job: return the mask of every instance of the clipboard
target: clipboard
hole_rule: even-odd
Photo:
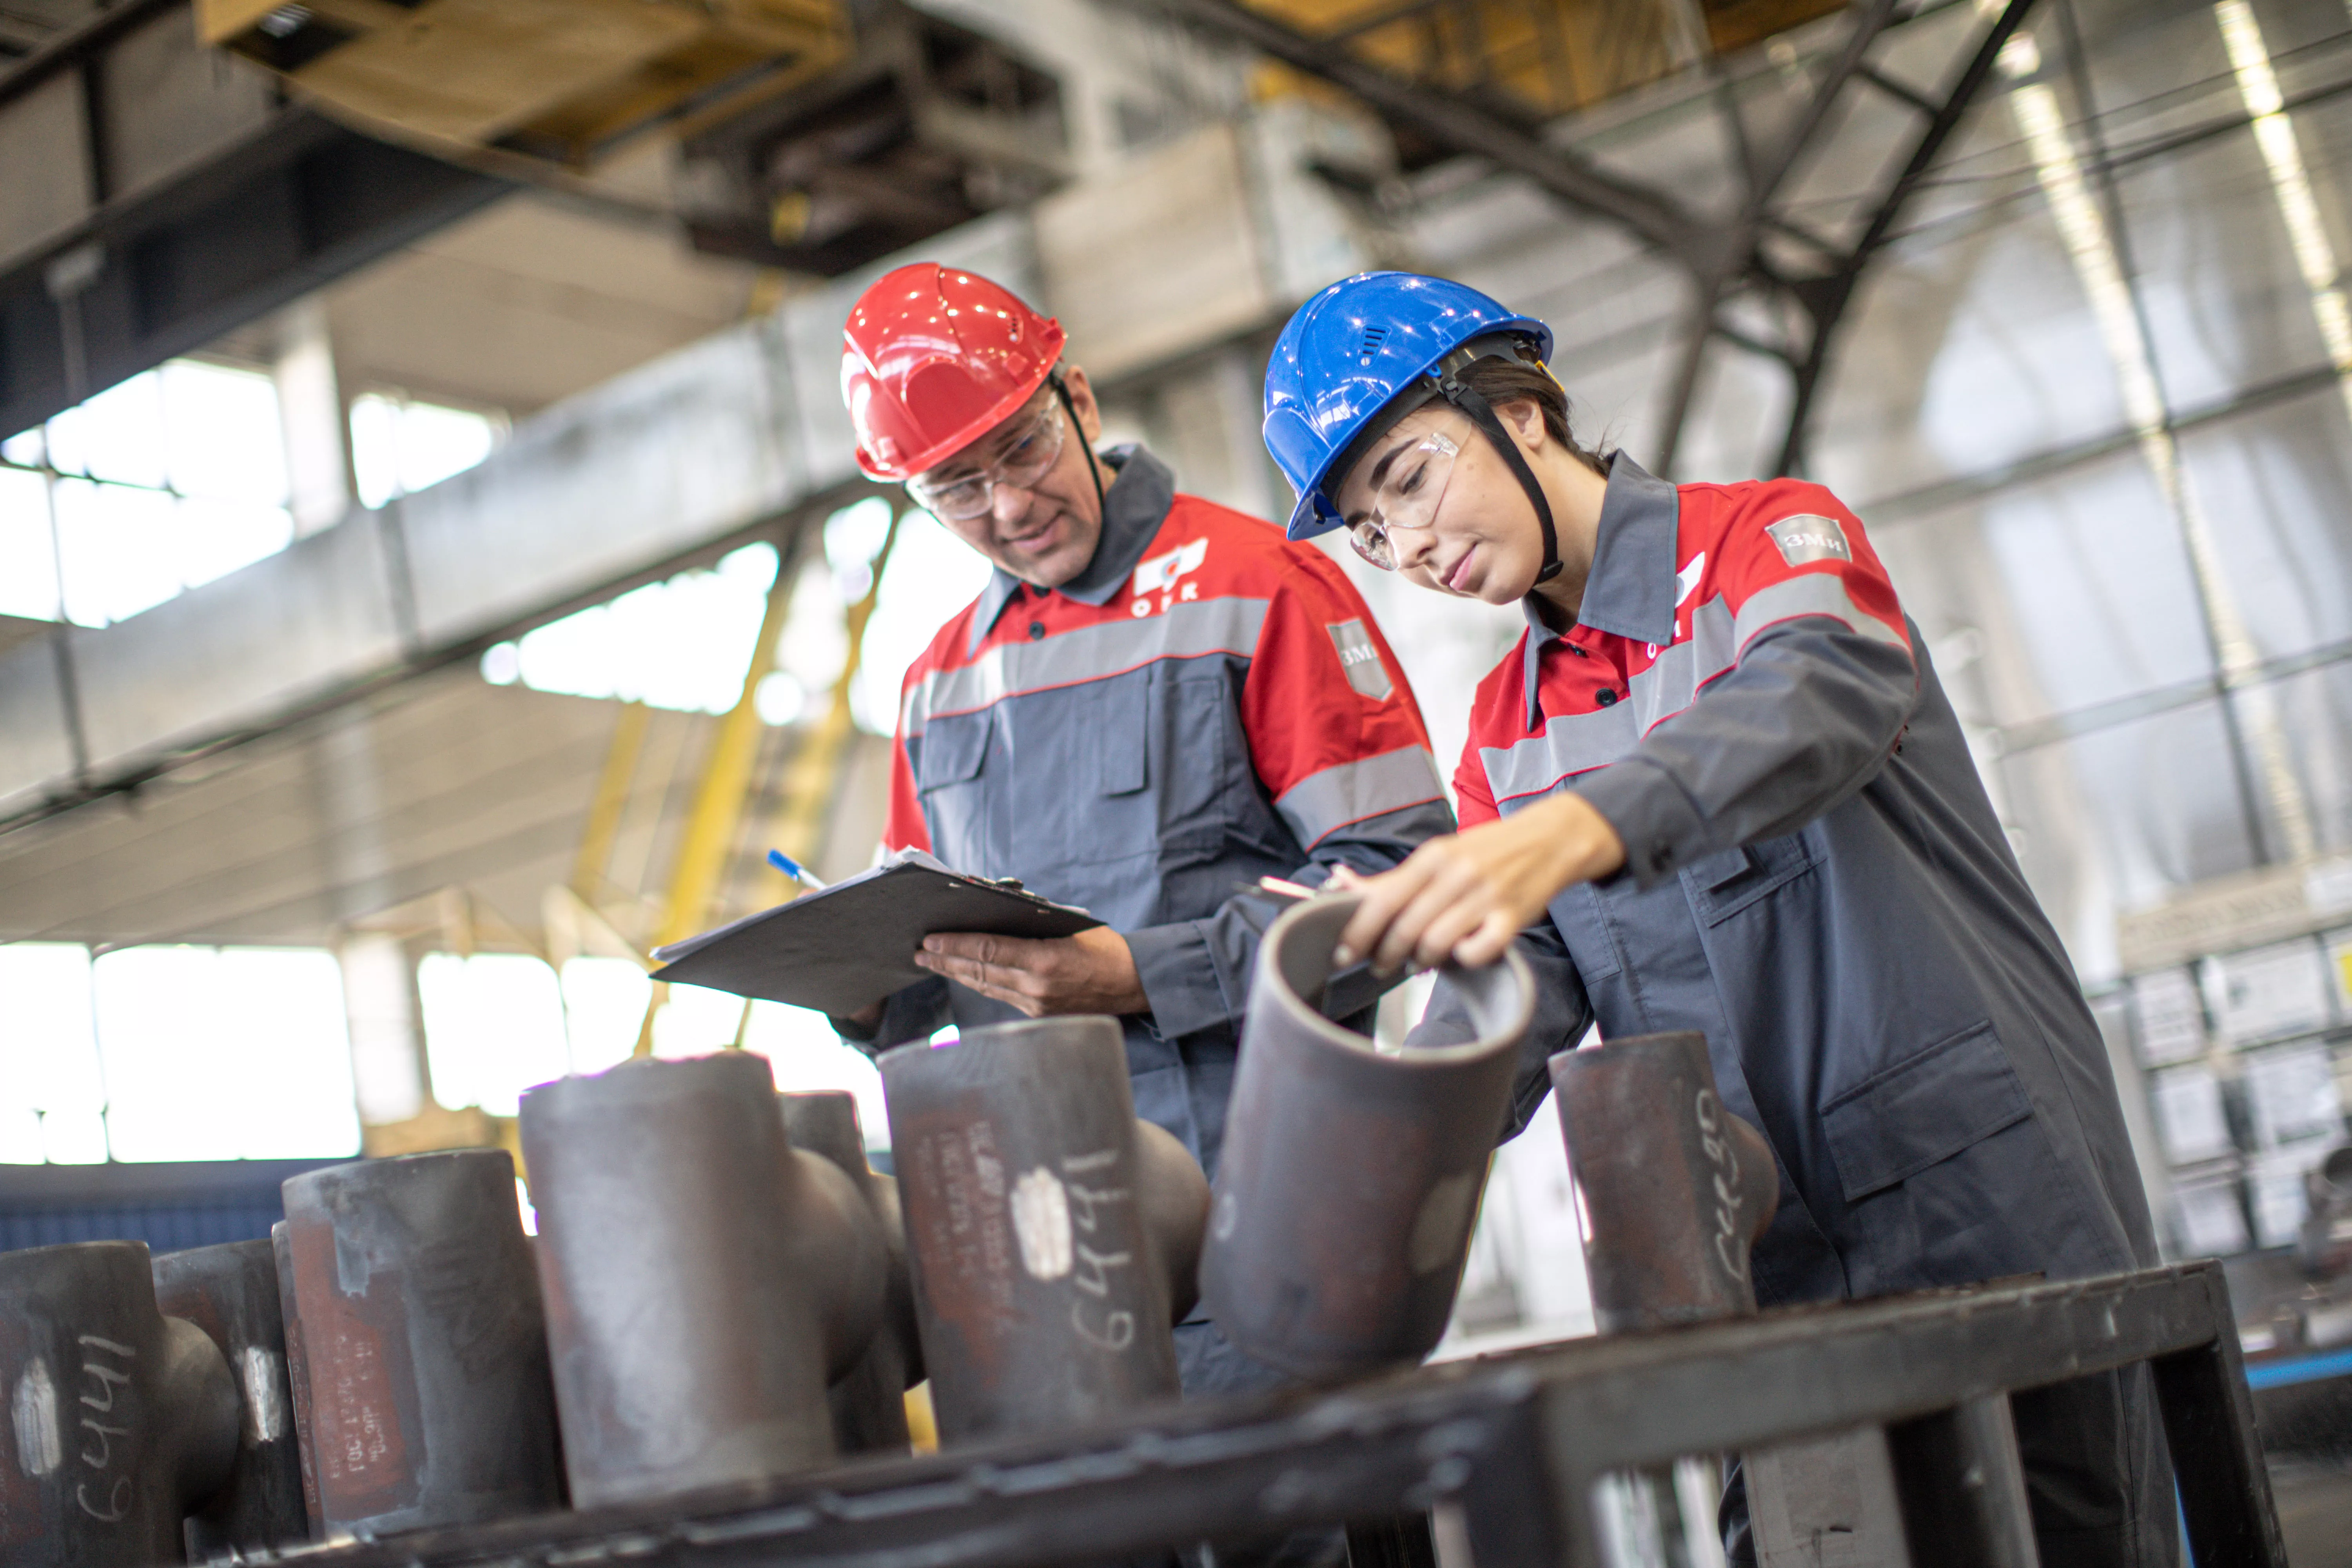
[[[652,977],[847,1016],[932,973],[912,962],[924,936],[943,931],[970,931],[1035,939],[1066,937],[1104,923],[1082,909],[1059,904],[1007,882],[960,874],[920,850],[907,850],[870,870],[652,952],[664,965]]]

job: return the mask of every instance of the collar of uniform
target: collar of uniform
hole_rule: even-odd
[[[1649,474],[1621,451],[1610,457],[1607,485],[1597,527],[1595,555],[1575,624],[1643,643],[1664,645],[1673,640],[1679,503],[1676,487]],[[1530,627],[1523,651],[1523,679],[1528,727],[1532,731],[1539,721],[1538,680],[1542,651],[1561,635],[1543,623],[1532,593],[1521,606]]]
[[[1679,501],[1675,485],[1652,476],[1621,452],[1612,457],[1597,530],[1595,553],[1578,615],[1579,624],[1639,643],[1666,645],[1674,636]]]
[[[1101,455],[1116,476],[1104,493],[1104,525],[1097,552],[1082,573],[1054,591],[1097,608],[1108,604],[1132,571],[1164,523],[1175,495],[1172,471],[1138,444],[1111,447]],[[975,654],[1024,582],[998,567],[980,597],[971,625],[968,651]]]

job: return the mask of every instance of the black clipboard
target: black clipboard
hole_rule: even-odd
[[[930,974],[912,961],[925,935],[944,931],[973,931],[1024,938],[1064,938],[1104,923],[1081,909],[1054,902],[1013,884],[957,873],[921,851],[907,851],[883,866],[653,952],[665,964],[652,977],[847,1016]]]

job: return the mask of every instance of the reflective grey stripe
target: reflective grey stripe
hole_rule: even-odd
[[[1544,733],[1507,747],[1480,748],[1481,761],[1498,808],[1507,800],[1540,795],[1569,776],[1600,767],[1621,757],[1637,742],[1640,732],[1631,701],[1585,713],[1563,715],[1548,720]]]
[[[1274,803],[1302,847],[1310,848],[1338,828],[1372,817],[1444,797],[1433,754],[1426,748],[1414,746],[1325,768],[1295,784]]]
[[[1863,636],[1908,650],[1907,641],[1853,605],[1842,581],[1831,574],[1805,574],[1769,586],[1751,595],[1735,619],[1721,595],[1698,607],[1693,614],[1691,639],[1664,647],[1648,668],[1632,677],[1627,700],[1591,712],[1549,719],[1543,734],[1507,747],[1481,748],[1480,756],[1498,808],[1544,794],[1570,777],[1612,763],[1631,750],[1648,731],[1694,704],[1699,689],[1734,666],[1748,644],[1769,626],[1805,616],[1828,616]]]
[[[1734,623],[1733,641],[1740,653],[1766,627],[1794,617],[1818,614],[1839,621],[1856,634],[1910,651],[1908,642],[1902,635],[1856,607],[1840,578],[1830,573],[1805,573],[1759,590],[1746,600]]]
[[[1017,694],[1101,679],[1159,659],[1229,653],[1246,658],[1254,655],[1271,601],[1234,597],[1176,604],[1165,612],[1141,617],[1106,622],[1036,640],[998,645],[967,666],[929,673],[905,694],[900,733],[909,737],[922,733],[930,716],[980,710]]]
[[[1694,611],[1692,618],[1692,642],[1697,650],[1697,673],[1695,685],[1702,686],[1737,663],[1738,650],[1733,616],[1724,596],[1718,595]]]
[[[1692,639],[1663,648],[1650,667],[1632,677],[1630,694],[1641,733],[1691,705],[1700,688],[1737,662],[1733,642],[1734,619],[1724,598],[1718,596],[1692,612]]]

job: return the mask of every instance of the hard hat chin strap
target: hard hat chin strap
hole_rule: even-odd
[[[1063,376],[1057,371],[1049,373],[1048,380],[1087,458],[1087,464],[1097,500],[1097,527],[1105,527],[1108,521],[1106,499],[1099,475],[1099,466],[1068,393]],[[1547,520],[1548,537],[1549,525]]]
[[[1510,436],[1483,395],[1459,380],[1458,370],[1447,372],[1438,383],[1440,394],[1475,424],[1500,452],[1533,506],[1542,534],[1544,559],[1535,582],[1539,584],[1558,575],[1562,569],[1553,517],[1545,494],[1516,440]]]

